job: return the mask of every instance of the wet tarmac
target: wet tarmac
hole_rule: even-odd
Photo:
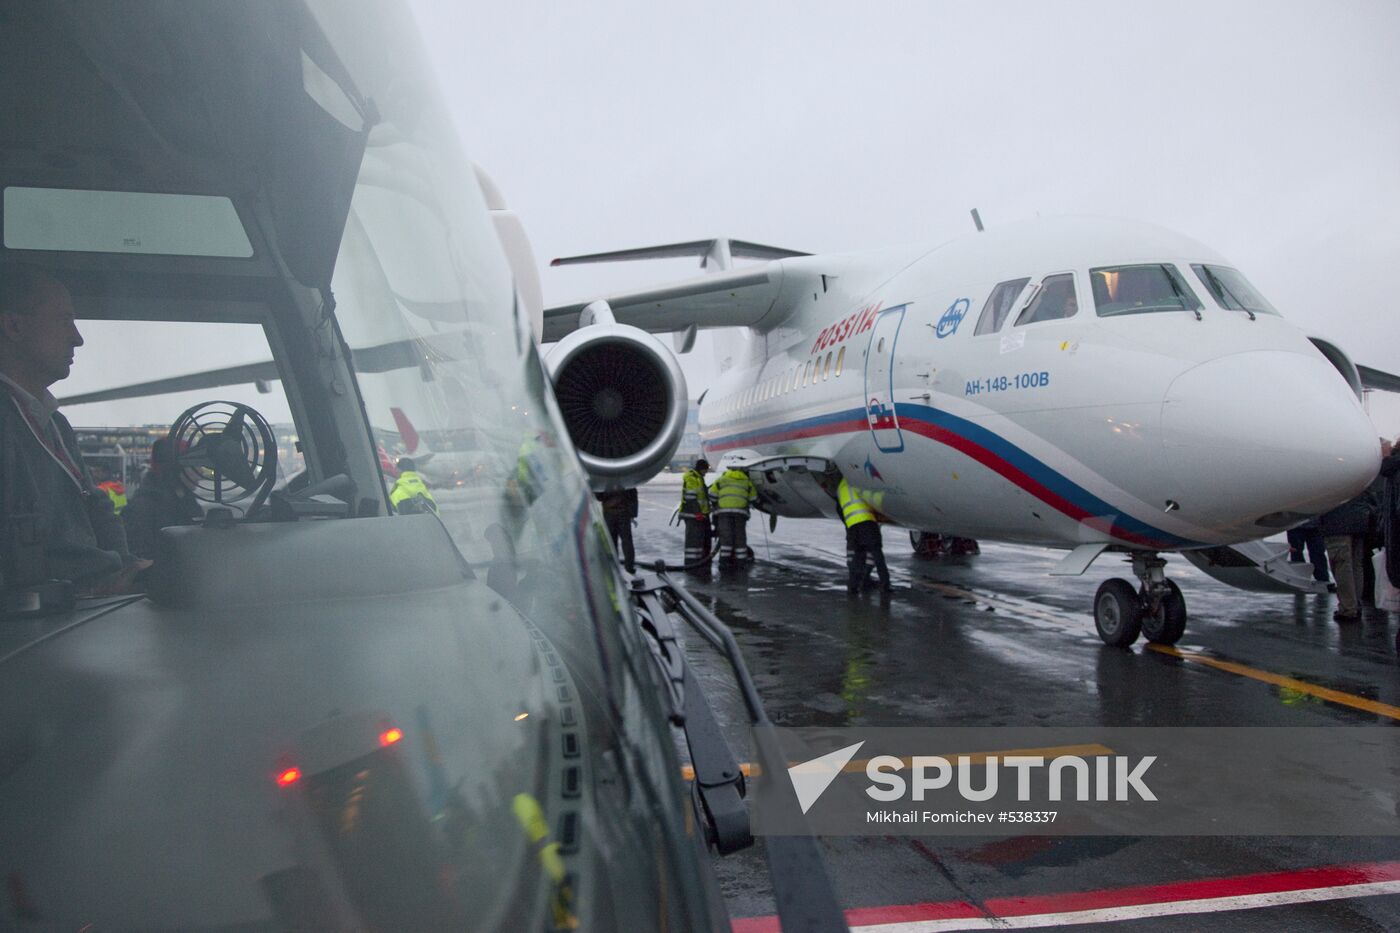
[[[885,545],[896,593],[846,597],[843,530],[835,521],[781,520],[773,532],[760,514],[748,527],[757,562],[745,570],[692,579],[691,589],[735,631],[772,719],[780,726],[1165,726],[1313,726],[1400,723],[1400,669],[1397,665],[1397,616],[1378,613],[1347,627],[1333,622],[1331,597],[1264,596],[1231,589],[1203,575],[1178,556],[1169,557],[1168,573],[1185,591],[1191,621],[1175,653],[1140,643],[1128,650],[1105,647],[1096,636],[1088,609],[1102,579],[1132,575],[1121,559],[1108,554],[1080,578],[1049,577],[1057,552],[985,543],[979,556],[917,560],[903,529],[886,528]],[[1370,896],[1300,895],[1251,901],[1249,892],[1271,889],[1259,876],[1288,873],[1283,887],[1303,885],[1293,873],[1327,880],[1343,865],[1361,880],[1400,879],[1400,837],[900,837],[826,838],[821,843],[840,898],[856,925],[918,921],[899,930],[1007,928],[1111,920],[1139,929],[1400,930],[1398,883],[1366,889]],[[760,839],[753,849],[716,861],[733,917],[768,918],[774,911]],[[668,524],[680,491],[658,482],[642,489],[636,540],[639,559],[681,557],[681,530]],[[1227,898],[1180,916],[1157,916],[1172,907],[1087,916],[1063,912],[1076,905],[1134,901],[1102,894],[1140,886],[1163,886],[1158,901],[1215,894]],[[748,747],[738,693],[717,656],[692,643],[691,654],[737,749]],[[1045,923],[1019,917],[1009,897],[1058,909]],[[767,920],[738,928],[771,929]]]

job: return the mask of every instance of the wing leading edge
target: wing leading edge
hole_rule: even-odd
[[[785,274],[780,263],[771,262],[764,266],[724,272],[675,283],[605,296],[618,322],[631,325],[652,333],[682,331],[693,325],[702,328],[746,326],[758,326],[772,310],[780,293]],[[557,341],[577,329],[581,311],[592,299],[545,310],[542,341]]]
[[[698,256],[702,267],[716,271],[698,278],[606,296],[595,296],[588,300],[545,310],[542,341],[555,342],[578,328],[579,312],[594,299],[601,297],[608,302],[617,321],[654,333],[681,332],[693,328],[761,326],[774,308],[785,280],[791,281],[800,274],[782,261],[810,255],[799,251],[722,237],[716,239],[638,248],[553,259],[552,266]],[[733,258],[767,260],[766,264],[731,269]]]

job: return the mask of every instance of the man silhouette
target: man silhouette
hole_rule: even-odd
[[[17,536],[34,534],[43,554],[43,579],[67,579],[90,591],[105,593],[127,591],[136,573],[151,563],[130,555],[123,529],[108,495],[96,487],[84,463],[69,422],[60,414],[49,386],[69,376],[76,349],[84,344],[75,322],[73,302],[66,287],[41,269],[26,265],[0,266],[0,511],[6,531],[2,541],[7,585],[41,582],[22,578],[34,568],[16,568]]]

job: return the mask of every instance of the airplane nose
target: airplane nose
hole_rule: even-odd
[[[1347,383],[1324,358],[1283,351],[1257,351],[1218,358],[1185,371],[1168,386],[1162,409],[1162,434],[1167,463],[1176,475],[1196,477],[1195,488],[1185,493],[1198,500],[1198,509],[1242,534],[1249,525],[1260,537],[1324,511],[1356,495],[1374,479],[1379,469],[1379,444],[1376,431]]]

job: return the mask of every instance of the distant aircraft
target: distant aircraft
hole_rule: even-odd
[[[1164,552],[1211,551],[1279,532],[1356,494],[1378,473],[1377,436],[1360,403],[1364,379],[1337,345],[1290,325],[1230,262],[1193,240],[1145,224],[1090,218],[1040,219],[976,232],[947,243],[820,257],[726,238],[573,257],[556,264],[699,255],[715,274],[545,311],[543,339],[560,341],[548,360],[574,440],[583,448],[597,425],[587,394],[573,400],[562,387],[591,385],[575,372],[605,354],[638,360],[607,384],[594,364],[595,394],[667,397],[654,333],[674,332],[683,350],[699,328],[745,328],[719,351],[721,376],[701,397],[701,435],[707,454],[741,460],[762,492],[761,507],[776,516],[835,516],[834,480],[841,476],[874,494],[885,517],[913,530],[1070,549],[1054,573],[1080,574],[1106,550],[1129,555],[1139,586],[1117,578],[1104,582],[1093,599],[1096,628],[1106,644],[1127,645],[1140,635],[1168,645],[1181,637],[1188,613],[1179,587],[1164,575]],[[653,414],[630,416],[641,445]],[[733,269],[738,257],[767,261]]]
[[[481,481],[491,474],[493,466],[489,452],[479,447],[471,450],[437,449],[421,435],[407,414],[400,407],[391,407],[390,411],[399,434],[402,451],[395,458],[406,456],[413,458],[416,469],[434,487],[453,487],[467,485]]]

